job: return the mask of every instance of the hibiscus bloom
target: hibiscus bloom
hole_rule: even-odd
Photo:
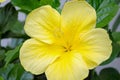
[[[46,76],[48,80],[82,80],[86,78],[88,76],[89,70],[94,68],[104,61],[110,57],[111,53],[111,41],[107,33],[104,29],[96,28],[95,29],[96,21],[96,13],[94,9],[87,2],[83,0],[79,1],[70,1],[66,3],[65,4],[61,13],[60,15],[55,9],[54,9],[50,6],[49,5],[43,6],[32,11],[27,17],[24,28],[26,33],[32,38],[27,40],[26,40],[22,46],[20,50],[20,60],[22,65],[25,69],[25,70],[37,75],[45,72]]]

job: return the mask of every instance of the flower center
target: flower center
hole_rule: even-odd
[[[64,50],[65,48],[64,52],[70,52],[72,49],[71,50],[72,46],[70,45],[63,46]]]

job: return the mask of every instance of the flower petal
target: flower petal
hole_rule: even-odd
[[[4,2],[6,0],[0,0],[0,3]]]
[[[54,39],[54,34],[57,34],[55,33],[57,29],[58,30],[60,26],[60,14],[54,9],[50,6],[46,5],[48,6],[44,6],[36,9],[31,12],[27,17],[25,25],[25,31],[29,36],[40,40],[48,43],[52,43]]]
[[[62,21],[62,30],[65,32],[67,32],[67,34],[75,33],[79,32],[77,33],[85,32],[89,30],[94,28],[96,24],[96,13],[94,9],[95,8],[92,8],[85,0],[82,0],[78,1],[70,1],[65,4],[62,11],[61,15],[62,19],[61,17]]]
[[[63,56],[58,59],[47,68],[46,72],[45,72],[48,79],[49,80],[82,80],[88,76],[88,72],[89,72],[86,65],[85,64],[82,59],[80,55],[81,54],[74,53],[76,54],[72,53],[65,53]]]
[[[50,64],[60,56],[63,52],[62,49],[63,51],[62,47],[52,45],[46,44],[37,40],[33,39],[28,39],[30,40],[25,41],[23,45],[20,50],[20,61],[22,65],[25,69],[25,70],[29,71],[34,74],[40,74],[44,72],[48,66]]]
[[[111,54],[112,50],[111,41],[109,38],[108,34],[107,33],[104,29],[100,29],[96,28],[98,29],[94,29],[90,31],[82,36],[81,34],[80,39],[80,45],[78,49],[81,54],[82,54],[83,58],[86,62],[87,65],[89,69],[91,69],[97,66],[102,62],[109,58]]]

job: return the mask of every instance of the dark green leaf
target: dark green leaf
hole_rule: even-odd
[[[33,80],[33,75],[24,71],[24,70],[20,64],[7,64],[9,65],[0,69],[0,74],[4,79],[5,80]]]
[[[113,39],[117,42],[119,42],[120,40],[120,32],[113,32],[112,35]]]
[[[4,55],[5,51],[4,49],[0,49],[0,61],[4,59],[5,57],[5,53]]]
[[[90,3],[92,7],[93,6],[96,10],[97,12],[97,9],[100,7],[101,3],[105,0],[85,0],[89,2],[87,3]]]
[[[99,76],[98,75],[95,71],[93,71],[91,76],[91,80],[100,80]]]
[[[39,0],[11,0],[12,4],[19,7],[20,8],[22,9],[20,10],[25,10],[29,12],[38,7],[39,7]]]
[[[40,0],[40,4],[41,6],[44,5],[50,5],[55,8],[56,8],[60,6],[60,4],[59,0]]]
[[[21,66],[20,64],[15,64],[14,66],[9,73],[8,78],[8,80],[20,80],[21,77],[24,72],[24,70]]]
[[[24,72],[23,75],[22,75],[20,80],[33,80],[33,75],[27,72]]]
[[[13,27],[9,30],[15,34],[20,35],[24,35],[25,33],[23,27],[24,27],[24,23],[19,21],[15,21]]]
[[[6,55],[5,62],[6,62],[5,66],[7,66],[9,62],[10,62],[15,59],[18,58],[19,54],[19,50],[21,46],[21,44],[13,50],[8,51],[5,55]]]
[[[120,12],[114,23],[112,27],[112,31],[116,31],[119,27],[120,23]]]
[[[106,3],[107,6],[100,8],[97,12],[97,18],[98,16],[97,21],[97,25],[95,26],[99,27],[103,27],[107,25],[113,18],[116,14],[119,8],[118,6],[113,3],[111,3],[107,5]]]
[[[0,75],[5,79],[3,80],[8,80],[8,76],[11,70],[14,66],[15,65],[11,64],[5,67],[1,68],[0,69]]]
[[[96,27],[105,27],[113,18],[116,14],[119,8],[119,7],[115,2],[115,0],[86,0],[96,9],[97,15],[97,23]]]
[[[60,6],[60,4],[59,0],[11,0],[13,5],[17,6],[21,9],[20,10],[26,13],[28,13],[34,9],[35,9],[41,6],[46,5],[50,5],[55,8],[56,8]]]
[[[120,75],[118,71],[113,68],[105,68],[107,69],[103,69],[100,73],[100,75],[99,75],[101,80],[120,80]]]
[[[0,32],[3,33],[7,32],[14,24],[14,23],[17,19],[18,15],[18,13],[13,6],[9,3],[9,5],[8,3],[5,7],[1,8],[0,9]]]
[[[60,5],[60,1],[58,0],[53,0],[52,6],[55,8],[59,7]]]
[[[46,4],[52,5],[53,0],[40,0],[40,4],[41,6],[44,5],[48,5]]]
[[[118,5],[120,2],[120,0],[115,0]]]

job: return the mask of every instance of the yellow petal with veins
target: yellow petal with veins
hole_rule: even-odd
[[[49,80],[82,80],[88,76],[89,69],[88,71],[87,67],[82,58],[81,55],[75,52],[69,52],[67,53],[66,53],[59,58],[47,68],[46,72],[45,72],[48,79]]]
[[[56,60],[56,58],[58,58],[63,52],[63,48],[59,46],[51,45],[45,43],[37,40],[35,39],[30,39],[26,41],[25,41],[20,50],[20,60],[23,67],[24,65],[25,70],[29,71],[34,74],[40,74],[44,72],[49,65],[50,64]]]
[[[94,29],[90,31],[89,31],[86,33],[82,35],[80,35],[80,40],[79,44],[77,42],[77,45],[79,45],[78,50],[77,48],[76,48],[81,54],[82,55],[84,60],[85,60],[87,65],[89,69],[92,69],[97,66],[102,62],[106,60],[110,57],[112,51],[111,40],[110,40],[108,35],[106,31],[104,29],[100,29],[96,28],[98,29]]]
[[[25,28],[24,26],[25,31],[30,37],[35,38],[47,43],[52,43],[54,40],[54,35],[56,34],[55,32],[59,29],[60,25],[60,14],[54,9],[50,6],[46,5],[48,6],[45,6],[38,8],[34,10],[28,15],[25,23]]]
[[[81,0],[79,1],[70,1],[65,4],[61,13],[62,25],[62,30],[64,33],[66,38],[67,37],[72,37],[74,36],[75,38],[75,34],[79,34],[77,36],[81,33],[88,31],[94,28],[96,24],[96,13],[93,7],[91,7],[85,0]],[[72,35],[70,36],[67,35]]]

